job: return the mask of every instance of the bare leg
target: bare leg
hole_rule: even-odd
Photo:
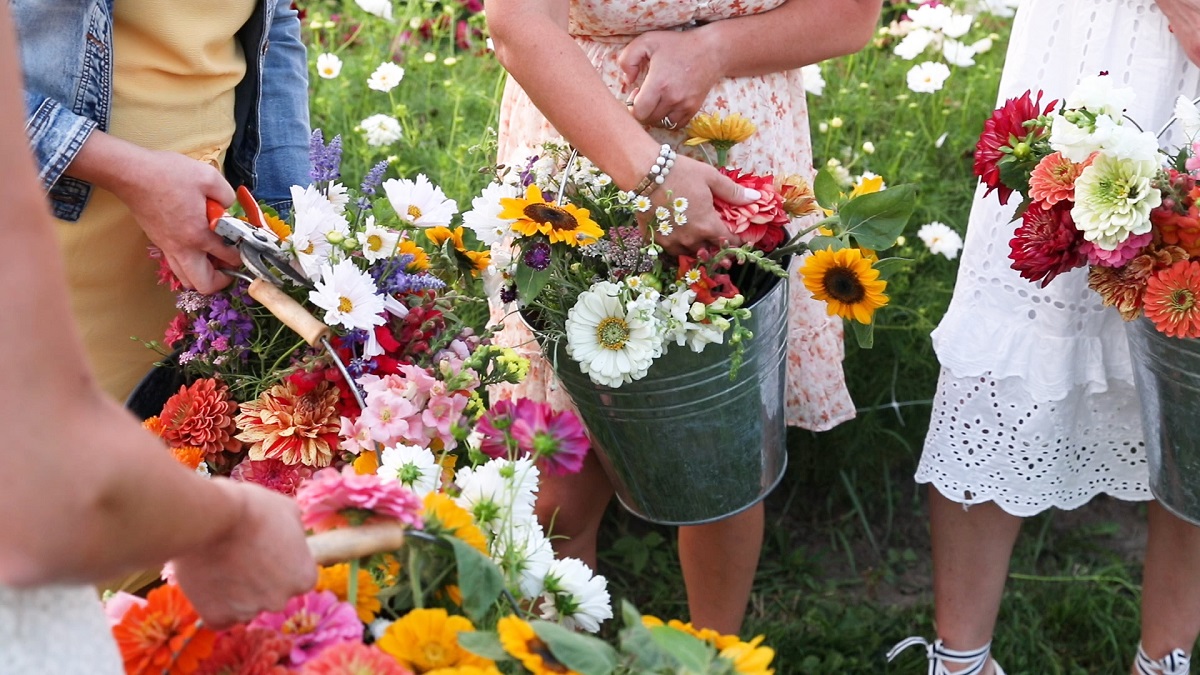
[[[1148,504],[1149,533],[1145,557],[1142,599],[1142,642],[1144,650],[1151,659],[1158,660],[1174,649],[1181,649],[1190,654],[1200,631],[1200,529],[1174,516],[1156,502]]]
[[[964,651],[980,648],[992,639],[1012,551],[1022,520],[1007,513],[994,503],[976,504],[965,510],[961,504],[951,501],[931,486],[930,495],[935,606],[935,618],[938,635],[949,649]],[[989,664],[981,675],[990,675],[993,671]],[[963,667],[949,665],[951,671]]]
[[[552,476],[543,474],[540,479],[536,510],[539,520],[551,535],[554,548],[559,557],[575,557],[589,565],[594,571],[597,567],[597,536],[604,512],[613,494],[613,490],[604,471],[593,453],[588,453],[584,466],[579,473],[565,476]]]
[[[691,620],[694,625],[733,635],[739,634],[753,584],[763,538],[764,510],[762,502],[730,518],[707,524],[679,528],[679,554],[686,587]]]

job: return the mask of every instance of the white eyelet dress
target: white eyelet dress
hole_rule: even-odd
[[[1051,507],[1077,508],[1099,493],[1129,500],[1150,500],[1138,404],[1122,320],[1114,309],[1103,307],[1097,294],[1087,288],[1086,268],[1060,276],[1044,289],[1023,279],[1010,268],[1009,243],[1016,226],[1011,220],[1019,195],[1005,207],[979,189],[975,195],[953,300],[932,338],[942,368],[928,433],[915,480],[934,485],[947,498],[965,504],[994,501],[1012,515],[1029,516]],[[1017,12],[998,99],[1000,103],[1029,89],[1046,91],[1042,104],[1065,97],[1080,79],[1106,71],[1122,85],[1132,87],[1138,94],[1127,114],[1145,128],[1157,131],[1171,116],[1177,95],[1195,98],[1200,92],[1200,71],[1189,62],[1168,30],[1168,22],[1152,0],[1025,0]],[[1170,148],[1182,142],[1178,135],[1166,137]]]

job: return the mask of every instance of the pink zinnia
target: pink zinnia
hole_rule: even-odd
[[[302,512],[302,521],[305,527],[315,532],[320,532],[350,525],[396,520],[418,529],[422,527],[421,500],[399,482],[385,481],[376,474],[357,474],[352,466],[345,466],[341,472],[331,468],[320,470],[296,491],[296,500]]]
[[[328,648],[315,658],[307,662],[299,672],[299,675],[412,675],[412,672],[400,665],[394,658],[374,647],[356,643],[342,643]]]
[[[1138,235],[1132,235],[1119,244],[1117,248],[1111,251],[1105,250],[1086,240],[1081,243],[1079,247],[1080,252],[1087,257],[1088,264],[1109,267],[1121,267],[1141,254],[1144,248],[1152,242],[1154,235],[1153,231]]]
[[[267,629],[292,639],[292,646],[289,656],[289,665],[298,666],[315,657],[327,648],[340,643],[361,641],[364,627],[358,618],[354,607],[348,603],[339,601],[332,591],[311,591],[303,595],[293,597],[282,612],[264,612],[250,622],[249,627]]]
[[[230,477],[235,480],[240,481],[254,483],[288,496],[294,495],[298,487],[312,475],[312,469],[302,464],[289,465],[279,459],[271,458],[263,460],[255,460],[245,459],[232,470]]]
[[[1054,152],[1041,160],[1034,169],[1029,180],[1029,197],[1035,202],[1040,202],[1043,208],[1049,208],[1062,201],[1073,201],[1075,181],[1083,170],[1093,162],[1096,152],[1080,164],[1075,164],[1058,152]]]
[[[511,441],[510,430],[514,420],[515,404],[510,400],[500,400],[493,404],[477,423],[476,430],[481,436],[480,451],[492,459],[505,458],[516,458],[510,456],[510,450],[515,449]]]
[[[532,455],[540,468],[548,474],[561,475],[576,473],[581,469],[590,445],[585,430],[572,411],[553,412],[548,404],[527,399],[522,399],[517,403],[511,433],[523,455],[528,454]]]

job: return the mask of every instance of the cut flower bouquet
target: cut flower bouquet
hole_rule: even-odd
[[[1128,321],[1144,316],[1161,332],[1172,337],[1200,337],[1200,259],[1200,219],[1196,173],[1200,166],[1194,141],[1200,129],[1200,116],[1194,103],[1180,96],[1175,117],[1182,121],[1187,144],[1172,155],[1160,149],[1159,134],[1142,129],[1122,114],[1135,95],[1132,89],[1119,87],[1105,74],[1086,79],[1058,106],[1056,100],[1044,105],[1030,90],[1002,105],[987,122],[976,150],[975,171],[990,192],[995,191],[1003,204],[1016,192],[1024,198],[1016,216],[1021,220],[1010,243],[1012,266],[1024,278],[1044,285],[1073,268],[1089,266],[1088,285]]]

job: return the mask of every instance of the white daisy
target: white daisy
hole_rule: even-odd
[[[932,93],[941,89],[950,74],[949,68],[945,64],[938,62],[922,62],[909,70],[906,77],[909,89],[916,93]]]
[[[593,575],[592,570],[580,560],[572,558],[554,561],[545,575],[543,601],[539,607],[542,617],[547,620],[556,620],[569,629],[579,628],[589,632],[598,632],[602,621],[612,618],[611,598],[607,589],[607,580],[601,575]]]
[[[363,231],[356,233],[357,240],[362,248],[362,253],[368,262],[373,263],[381,259],[390,257],[394,254],[400,238],[400,233],[381,226],[376,225],[374,216],[368,216],[365,222],[365,227]]]
[[[392,4],[390,0],[355,0],[356,4],[362,9],[367,12],[378,17],[391,21],[393,17]]]
[[[657,230],[658,234],[662,236],[668,236],[672,234],[674,230],[674,227],[671,221],[665,219],[658,221]]]
[[[634,199],[634,207],[639,212],[646,212],[652,207],[652,203],[648,197],[640,195]]]
[[[291,186],[291,195],[293,203],[294,229],[289,239],[292,249],[306,276],[312,280],[319,274],[321,266],[331,261],[331,257],[337,257],[339,249],[335,249],[329,241],[330,232],[344,237],[349,231],[348,221],[324,195],[314,187]]]
[[[400,140],[403,136],[402,130],[399,121],[395,118],[385,114],[375,114],[361,121],[359,127],[365,135],[368,146],[378,147],[392,144]]]
[[[360,269],[350,260],[344,260],[334,266],[326,264],[321,265],[321,279],[314,282],[315,289],[309,292],[309,300],[326,311],[324,318],[325,324],[340,325],[349,330],[370,329],[385,322],[383,315],[383,298],[378,294],[374,282],[368,274]]]
[[[439,187],[432,184],[424,174],[418,174],[415,181],[407,179],[390,179],[384,182],[382,186],[390,203],[399,217],[419,227],[448,226],[458,211],[457,204],[454,200],[448,199]]]
[[[490,246],[503,239],[511,233],[512,220],[498,218],[502,208],[499,201],[504,198],[518,198],[523,195],[519,187],[499,182],[493,182],[484,188],[480,195],[472,199],[472,209],[464,213],[462,219],[463,225],[474,232],[481,243]]]
[[[338,213],[344,213],[345,209],[349,202],[349,191],[347,187],[339,182],[334,182],[329,184],[326,190],[326,198],[335,208]]]
[[[963,245],[963,241],[960,234],[942,222],[934,221],[921,226],[916,234],[933,254],[940,254],[951,260],[956,258]]]
[[[324,79],[333,79],[338,77],[341,71],[343,63],[341,59],[336,55],[331,53],[321,53],[316,60],[316,69],[319,76]]]
[[[628,312],[621,297],[620,286],[611,282],[601,281],[579,295],[575,304],[569,311],[565,326],[567,337],[566,351],[580,366],[581,372],[588,374],[593,382],[615,388],[626,382],[644,377],[661,346],[654,317]]]
[[[394,447],[388,447],[383,450],[377,474],[385,479],[398,481],[422,499],[436,488],[441,469],[431,451],[419,446],[402,444]]]
[[[397,86],[403,80],[405,73],[404,68],[390,61],[387,61],[380,64],[373,72],[367,80],[367,86],[373,90],[383,92],[389,92]]]

